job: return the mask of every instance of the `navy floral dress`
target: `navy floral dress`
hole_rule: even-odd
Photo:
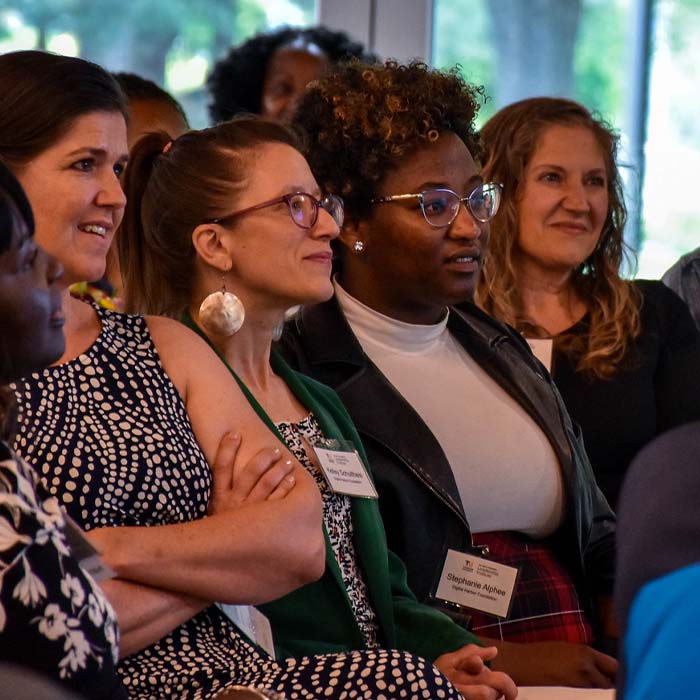
[[[118,634],[115,614],[100,588],[72,555],[66,540],[64,518],[56,498],[50,496],[33,470],[4,444],[0,442],[0,658],[29,666],[48,675],[90,698],[108,699],[126,698],[126,693],[116,674],[118,651]]]

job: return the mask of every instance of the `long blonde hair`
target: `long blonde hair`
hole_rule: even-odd
[[[595,117],[582,105],[566,99],[540,97],[528,99],[507,106],[491,118],[482,130],[484,173],[485,179],[502,183],[504,190],[500,211],[492,223],[489,248],[476,292],[476,303],[490,314],[524,332],[532,332],[535,327],[523,314],[513,250],[518,237],[518,206],[522,191],[525,169],[533,155],[544,130],[551,125],[583,126],[592,132],[604,155],[608,184],[609,208],[600,239],[593,253],[573,272],[572,287],[588,308],[589,331],[583,335],[565,333],[555,338],[556,348],[574,359],[577,370],[602,378],[609,378],[618,371],[633,339],[639,335],[641,296],[636,287],[619,276],[620,267],[630,253],[623,237],[626,215],[621,178],[616,162],[619,138],[605,123]]]

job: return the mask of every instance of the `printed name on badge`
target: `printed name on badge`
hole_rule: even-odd
[[[493,615],[507,619],[519,571],[517,567],[511,567],[480,557],[450,549],[448,549],[442,573],[435,594],[438,599]]]
[[[321,468],[328,483],[334,492],[350,496],[377,499],[378,494],[364,464],[353,447],[346,447],[342,445],[338,448],[332,449],[324,444],[313,447]],[[340,444],[339,440],[334,443]]]

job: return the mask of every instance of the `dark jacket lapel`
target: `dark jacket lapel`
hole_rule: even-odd
[[[310,365],[308,370],[300,365],[299,370],[311,374],[323,383],[332,386],[345,405],[353,406],[353,421],[362,438],[367,436],[395,454],[412,469],[418,478],[430,489],[437,492],[443,501],[467,524],[453,473],[444,452],[428,427],[413,408],[367,357],[340,310],[334,298],[322,304],[303,309],[297,322],[303,326],[303,331],[297,334],[294,340],[302,345],[302,351],[296,354]],[[422,465],[430,465],[430,472],[425,471]],[[406,435],[412,435],[414,439],[407,440]]]

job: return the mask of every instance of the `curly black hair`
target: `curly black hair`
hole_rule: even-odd
[[[209,108],[211,118],[216,123],[228,120],[240,113],[259,114],[261,110],[262,92],[269,60],[277,50],[298,40],[318,46],[333,64],[353,58],[358,58],[368,62],[376,61],[374,54],[366,53],[362,44],[353,40],[344,32],[331,30],[322,26],[304,28],[284,27],[271,32],[258,34],[239,45],[231,48],[226,56],[217,62],[207,80],[207,87],[212,99]]]
[[[11,245],[18,217],[22,219],[30,235],[34,234],[34,220],[31,207],[22,187],[10,169],[0,159],[0,255],[6,254]],[[12,376],[10,367],[5,358],[5,352],[0,357],[0,440],[10,442],[16,429],[16,422],[17,416],[13,391],[3,384],[17,378]]]
[[[23,220],[30,234],[34,233],[34,221],[32,209],[21,185],[7,165],[0,158],[0,255],[6,252],[11,246],[14,226],[17,215]]]
[[[339,66],[329,75],[311,85],[297,108],[292,125],[303,137],[305,155],[322,190],[343,196],[347,219],[357,221],[366,216],[384,178],[402,156],[437,138],[443,132],[453,132],[463,141],[475,159],[480,155],[480,141],[473,122],[483,99],[483,88],[467,84],[456,69],[449,71],[434,70],[418,60],[405,65],[392,61],[375,64],[354,61]]]

